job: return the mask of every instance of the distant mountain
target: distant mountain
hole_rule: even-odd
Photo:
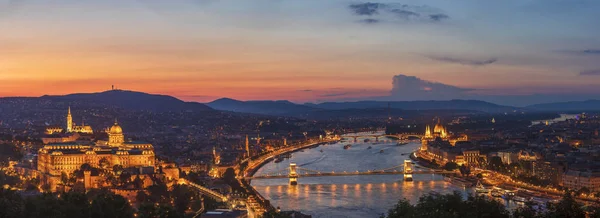
[[[59,96],[53,96],[47,95],[40,97],[40,99],[47,100],[72,101],[85,101],[109,105],[126,109],[139,110],[145,110],[158,112],[177,111],[209,111],[213,109],[203,104],[195,102],[185,102],[174,97],[165,95],[151,94],[140,92],[121,90],[111,90],[109,91],[94,93],[82,93]]]
[[[372,109],[388,109],[388,103],[391,109],[410,110],[446,110],[469,111],[476,111],[490,113],[501,113],[508,112],[519,109],[514,107],[504,106],[482,101],[472,100],[431,101],[369,101],[347,102],[329,102],[317,104],[297,104],[287,101],[242,101],[226,98],[222,98],[206,104],[214,109],[219,110],[247,113],[290,116],[301,117],[312,117],[318,114],[345,113],[343,114],[362,113],[368,113],[372,112],[381,113],[380,110],[369,110]]]
[[[391,117],[414,118],[419,117],[454,116],[458,116],[478,114],[481,114],[485,112],[469,110],[411,110],[395,109],[393,108],[389,110],[386,108],[365,108],[361,109],[350,109],[318,110],[309,112],[298,117],[302,118],[319,120],[342,119],[368,119],[372,118],[387,119],[390,115]]]
[[[530,109],[548,111],[576,111],[580,112],[591,111],[600,111],[600,100],[588,100],[584,101],[578,101],[560,102],[552,103],[538,104],[527,106],[526,108]]]
[[[218,110],[246,113],[262,114],[271,115],[296,115],[306,113],[311,111],[318,110],[318,109],[308,106],[303,105],[295,104],[291,102],[283,100],[275,101],[241,101],[228,98],[222,98],[206,104],[212,108]]]
[[[389,107],[394,109],[413,110],[465,110],[478,111],[490,113],[500,113],[507,112],[519,109],[520,108],[499,105],[483,101],[475,100],[459,100],[439,101],[435,101],[369,101],[347,102],[329,102],[317,104],[304,104],[312,107],[330,110],[355,109],[381,108],[385,108]]]

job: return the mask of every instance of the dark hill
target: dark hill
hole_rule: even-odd
[[[276,101],[241,101],[228,98],[222,98],[206,104],[214,109],[219,110],[238,112],[245,113],[263,114],[272,115],[296,115],[306,113],[316,109],[308,106],[295,104],[289,101],[282,100]]]
[[[600,100],[588,100],[584,101],[580,101],[560,102],[552,103],[538,104],[527,106],[526,108],[535,110],[552,111],[568,111],[575,112],[596,111],[600,111]]]
[[[148,93],[130,91],[120,90],[112,90],[98,93],[84,93],[72,94],[61,96],[52,96],[46,95],[39,98],[46,100],[69,101],[85,101],[114,106],[126,109],[139,110],[146,110],[158,112],[175,111],[208,111],[213,109],[203,104],[194,102],[185,102],[174,97],[165,95],[148,94]]]
[[[330,110],[355,109],[383,108],[387,108],[389,103],[389,107],[394,109],[413,110],[465,110],[478,111],[490,113],[500,113],[512,111],[519,108],[499,105],[483,101],[473,100],[451,100],[449,101],[375,101],[342,102],[329,102],[317,104],[306,104],[306,105],[318,108]]]

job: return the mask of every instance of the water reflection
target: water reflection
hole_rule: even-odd
[[[404,182],[402,175],[370,175],[368,176],[317,177],[299,177],[297,186],[288,186],[288,179],[253,180],[252,185],[275,206],[279,206],[284,210],[299,210],[317,217],[376,217],[390,208],[400,199],[404,198],[415,203],[421,195],[432,191],[440,193],[449,193],[455,190],[464,191],[454,186],[448,185],[440,175],[414,175],[414,182]],[[288,167],[290,162],[296,163],[302,168],[327,172],[335,171],[340,172],[346,171],[351,172],[386,168],[402,164],[409,156],[401,154],[411,152],[421,144],[415,142],[400,147],[393,144],[355,144],[348,150],[342,148],[348,142],[333,145],[329,145],[294,153],[290,159],[278,163],[270,162],[257,171],[257,176],[279,171]],[[365,149],[370,145],[374,149]],[[380,149],[386,152],[380,153]]]

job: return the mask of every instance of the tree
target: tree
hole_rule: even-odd
[[[580,188],[578,191],[577,189],[576,195],[587,194],[591,193],[592,192],[588,189],[590,188],[584,187]]]
[[[6,189],[0,189],[0,217],[24,217],[25,202],[19,194],[14,191]]]
[[[171,193],[173,200],[175,210],[180,214],[183,215],[189,206],[190,202],[191,202],[192,194],[195,191],[191,190],[188,186],[178,185],[174,185]]]
[[[498,171],[502,172],[504,169],[504,163],[503,163],[501,158],[497,156],[493,156],[495,157],[491,157],[488,164],[488,169],[496,171]]]
[[[444,165],[444,169],[448,171],[452,171],[458,169],[458,167],[459,167],[457,163],[453,162],[449,162]]]
[[[585,218],[585,213],[583,209],[581,204],[577,203],[571,191],[566,191],[562,198],[559,202],[555,204],[549,203],[547,206],[547,212],[543,214],[543,217],[559,217],[580,218]]]
[[[82,218],[86,218],[90,216],[89,212],[90,210],[89,206],[90,206],[87,196],[83,193],[74,192],[61,193],[60,197],[61,205],[61,213],[70,218],[75,218],[79,217]]]
[[[141,204],[149,202],[149,195],[144,191],[138,191],[136,197],[136,202],[139,204]]]
[[[472,217],[508,218],[510,214],[505,208],[503,204],[492,199],[480,196],[469,196],[465,201],[459,192],[453,192],[455,193],[443,195],[434,193],[425,195],[421,197],[416,205],[410,205],[410,203],[404,199],[400,200],[394,207],[388,211],[387,218],[437,217],[459,218]]]
[[[400,199],[397,204],[395,204],[393,208],[388,211],[388,218],[405,217],[414,217],[415,215],[415,207],[409,203],[409,201],[405,199]]]
[[[108,169],[110,166],[110,162],[107,158],[103,158],[99,160],[99,165],[101,169]]]
[[[103,190],[92,200],[90,214],[91,212],[91,218],[102,218],[106,217],[123,218],[129,218],[133,216],[134,210],[125,198],[120,195],[113,194],[111,191]]]
[[[115,165],[114,165],[112,169],[113,171],[113,173],[117,174],[115,175],[120,175],[123,171],[124,169],[122,165],[117,165],[119,164]]]
[[[463,176],[467,176],[470,175],[471,172],[470,168],[465,165],[461,165],[459,168],[460,172]]]
[[[69,176],[65,173],[67,172],[62,171],[64,172],[61,172],[61,178],[60,176],[62,184],[66,185],[67,183],[68,185],[69,180]]]
[[[524,206],[519,207],[514,210],[512,214],[514,218],[541,218],[542,214],[540,214],[540,212],[533,207],[535,204],[535,203],[528,201],[530,202],[526,202]]]
[[[138,216],[142,218],[178,218],[182,217],[178,215],[177,212],[172,206],[168,205],[158,205],[149,203],[145,203],[140,206]]]

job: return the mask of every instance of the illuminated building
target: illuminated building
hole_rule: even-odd
[[[422,139],[422,145],[417,153],[419,157],[433,162],[434,161],[438,164],[443,165],[449,162],[454,162],[461,165],[463,164],[470,165],[478,163],[482,155],[480,155],[479,150],[467,145],[456,147],[454,146],[459,142],[464,142],[468,143],[468,137],[465,135],[455,136],[450,134],[442,124],[439,118],[432,131],[430,126],[426,126],[425,133]]]
[[[594,193],[600,191],[600,172],[596,171],[592,171],[587,169],[568,169],[562,177],[562,185],[566,188],[573,190],[578,190],[585,187]]]
[[[73,121],[71,111],[69,106],[68,111],[66,118],[66,133],[76,133],[93,134],[93,130],[91,126],[82,124],[83,125],[76,125]],[[60,127],[56,127],[52,126],[54,127],[47,127],[46,130],[46,134],[50,135],[63,132],[63,129]]]
[[[124,168],[135,167],[155,167],[155,158],[154,149],[151,144],[140,142],[125,142],[122,129],[116,121],[115,124],[109,129],[107,133],[109,137],[108,142],[104,141],[92,142],[71,142],[51,144],[46,145],[38,151],[38,169],[42,175],[43,181],[54,189],[59,182],[62,173],[70,174],[74,171],[78,169],[84,164],[88,164],[93,167],[100,168],[110,168],[116,165],[120,165]]]

